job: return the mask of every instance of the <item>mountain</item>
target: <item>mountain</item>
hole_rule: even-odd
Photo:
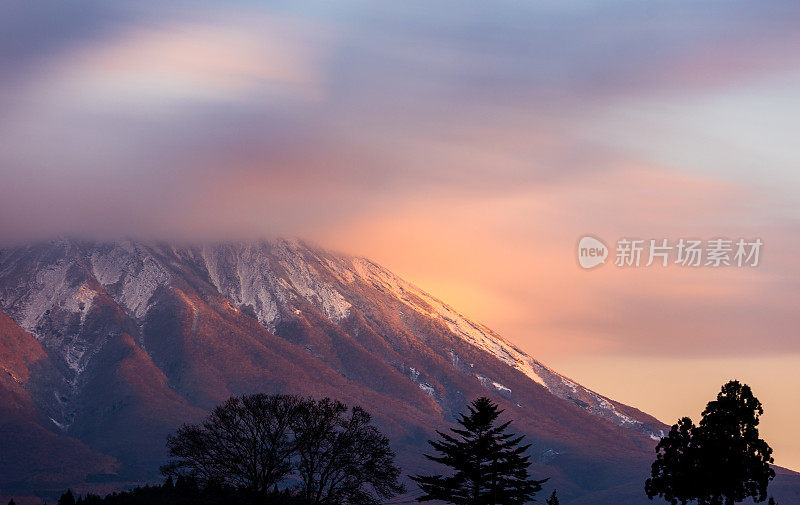
[[[0,251],[0,439],[4,456],[0,465],[0,497],[15,493],[48,496],[68,485],[83,491],[158,479],[158,466],[165,461],[165,436],[182,423],[200,420],[209,409],[234,393],[261,392],[329,396],[366,407],[392,441],[406,473],[430,470],[422,455],[433,432],[448,425],[470,400],[485,394],[497,400],[514,421],[514,428],[532,438],[536,477],[549,476],[565,504],[649,504],[642,490],[656,441],[667,427],[651,416],[592,391],[546,367],[485,326],[467,318],[453,308],[367,259],[334,254],[301,242],[285,240],[193,246],[128,241],[111,243],[58,240]],[[780,475],[787,494],[796,491],[796,475],[790,472]]]

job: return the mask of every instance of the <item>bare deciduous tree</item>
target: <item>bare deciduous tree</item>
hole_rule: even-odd
[[[388,498],[405,489],[399,482],[400,470],[394,463],[394,454],[386,437],[371,424],[371,416],[359,406],[349,409],[343,403],[326,398],[318,401],[294,396],[257,394],[231,398],[213,411],[201,424],[183,425],[174,436],[168,437],[168,450],[174,461],[161,468],[164,474],[190,476],[200,482],[226,484],[260,493],[271,492],[282,482],[288,487],[297,482],[295,489],[308,505],[374,505],[380,503],[376,497]]]
[[[301,481],[301,491],[308,504],[332,504],[371,505],[380,503],[375,496],[388,498],[405,490],[399,482],[400,469],[394,464],[394,452],[390,449],[388,439],[371,424],[371,416],[360,407],[354,407],[349,411],[343,403],[325,398],[318,402],[306,402],[298,410],[295,428],[298,459],[296,467]]]
[[[200,425],[183,425],[174,436],[168,437],[167,445],[171,457],[177,458],[161,469],[165,474],[190,475],[202,482],[224,483],[264,493],[274,488],[291,470],[291,456],[294,450],[294,441],[291,429],[295,414],[302,401],[297,396],[256,394],[233,397],[217,408]]]

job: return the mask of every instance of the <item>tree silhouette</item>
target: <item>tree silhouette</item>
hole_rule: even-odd
[[[531,445],[520,445],[524,437],[505,432],[512,421],[496,425],[496,421],[502,412],[490,399],[483,397],[476,400],[468,407],[469,415],[460,414],[458,422],[463,428],[451,428],[453,435],[437,432],[441,440],[428,442],[441,455],[435,456],[425,455],[427,459],[449,467],[454,471],[452,476],[435,475],[411,477],[420,487],[424,493],[417,501],[440,500],[459,505],[492,505],[496,504],[511,505],[522,504],[531,500],[547,479],[537,481],[530,478],[528,471],[531,461],[525,453]]]
[[[560,505],[559,498],[558,500],[557,494],[555,489],[549,498],[545,500],[546,505]]]
[[[652,477],[645,482],[645,489],[649,498],[659,495],[674,505],[678,503],[686,503],[701,495],[702,480],[698,470],[699,463],[697,429],[689,417],[684,417],[673,426],[667,436],[661,439],[656,448],[657,455],[652,467]]]
[[[290,457],[294,449],[291,428],[296,410],[302,402],[297,396],[255,394],[231,398],[222,405],[214,409],[200,425],[183,425],[175,435],[168,437],[167,443],[170,456],[176,459],[161,469],[164,474],[190,476],[204,484],[215,482],[251,489],[255,492],[264,493],[273,489],[291,470]]]
[[[404,491],[404,487],[399,483],[400,470],[394,463],[394,454],[389,445],[389,441],[371,424],[371,416],[360,407],[353,407],[347,416],[348,408],[343,403],[325,398],[317,402],[305,402],[299,407],[294,425],[297,453],[296,469],[301,481],[301,493],[309,504],[326,504],[371,505],[380,503],[369,491],[370,487],[379,497],[388,498]]]
[[[659,443],[656,448],[657,456],[651,470],[651,477],[645,482],[645,490],[650,500],[659,495],[673,505],[682,504],[695,500],[700,505],[730,505],[750,498],[759,503],[767,499],[767,486],[776,474],[770,466],[773,461],[771,448],[764,440],[760,439],[758,430],[759,416],[763,414],[763,407],[748,386],[731,380],[723,386],[715,401],[708,402],[699,425],[695,426],[689,418],[682,418]]]
[[[294,396],[257,394],[230,398],[226,403],[218,407],[200,424],[182,426],[174,436],[168,437],[168,450],[174,460],[161,469],[165,475],[178,477],[174,485],[175,494],[185,498],[197,495],[202,490],[206,499],[214,500],[226,493],[225,488],[244,490],[262,497],[268,494],[278,496],[278,485],[287,481],[290,476],[300,484],[290,489],[299,493],[308,505],[325,504],[373,505],[379,503],[375,496],[389,498],[405,489],[399,482],[400,469],[394,464],[394,454],[387,439],[371,423],[371,416],[357,405],[350,409],[343,403],[326,398],[318,401]],[[174,486],[170,477],[164,485],[165,492]]]
[[[61,495],[61,496],[57,502],[57,505],[76,505],[75,498],[70,488],[65,493]]]

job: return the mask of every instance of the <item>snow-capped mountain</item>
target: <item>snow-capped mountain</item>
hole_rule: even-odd
[[[60,240],[0,251],[0,372],[0,442],[7,444],[16,464],[0,466],[0,490],[16,486],[41,493],[49,487],[99,481],[128,482],[154,478],[165,456],[164,437],[182,423],[194,421],[229,395],[256,391],[327,395],[366,406],[392,440],[406,472],[425,470],[424,441],[448,424],[470,399],[486,394],[498,400],[519,429],[531,437],[539,475],[550,475],[567,503],[642,503],[641,484],[663,425],[652,417],[592,391],[548,368],[485,326],[367,259],[334,254],[300,242],[286,240],[194,246],[135,242],[97,243]],[[42,457],[20,441],[38,439]],[[609,489],[617,489],[612,502],[602,496]],[[73,461],[65,473],[63,461]]]

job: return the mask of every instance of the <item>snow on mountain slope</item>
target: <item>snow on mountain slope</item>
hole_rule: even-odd
[[[333,259],[327,258],[324,263],[342,279],[348,282],[360,281],[370,284],[390,293],[410,307],[433,318],[438,318],[444,321],[454,334],[458,335],[465,341],[487,352],[525,375],[557,396],[571,401],[595,415],[618,425],[642,431],[656,441],[665,434],[660,430],[652,430],[643,423],[618,410],[611,400],[590,390],[559,374],[536,360],[482,324],[473,321],[462,315],[450,306],[410,283],[403,280],[384,268],[365,258],[339,257]],[[479,381],[500,392],[511,392],[507,387],[477,374]]]
[[[146,248],[130,242],[122,242],[111,247],[103,246],[90,252],[90,258],[92,273],[95,278],[130,315],[137,319],[142,319],[147,313],[152,296],[159,287],[169,285],[171,278],[168,268],[162,265]]]
[[[548,387],[546,383],[536,372],[528,356],[484,326],[467,319],[452,308],[413,285],[401,279],[385,269],[368,260],[361,258],[344,258],[337,262],[328,260],[327,265],[341,277],[350,282],[357,280],[377,286],[390,293],[410,307],[430,317],[442,319],[453,332],[469,343],[485,350],[504,362],[526,374],[530,378],[544,387]],[[415,300],[423,300],[425,304],[416,303]]]
[[[251,313],[262,326],[274,333],[278,325],[303,316],[297,300],[312,304],[334,325],[344,325],[353,308],[365,304],[363,290],[374,290],[431,320],[439,321],[464,342],[485,352],[528,377],[536,385],[593,415],[658,439],[663,434],[637,418],[635,413],[555,372],[485,326],[466,317],[447,304],[367,259],[333,254],[297,241],[280,240],[271,242],[241,243],[187,247],[126,241],[107,244],[86,244],[60,240],[38,249],[4,251],[0,256],[0,304],[5,312],[55,353],[74,374],[73,384],[104,343],[103,336],[86,332],[82,329],[97,297],[109,296],[132,320],[144,322],[160,288],[171,290],[194,311],[194,329],[198,320],[197,308],[176,285],[176,280],[185,277],[187,268],[202,273],[231,306]],[[487,372],[459,362],[452,349],[439,349],[441,355],[451,354],[452,367],[462,369],[486,388],[513,399],[515,392]],[[411,368],[406,376],[435,401],[439,396],[435,382],[420,379],[421,370]]]
[[[278,279],[273,275],[267,258],[259,254],[250,247],[246,247],[238,254],[231,247],[203,247],[201,253],[203,262],[214,285],[221,295],[226,296],[235,306],[252,306],[259,322],[268,329],[273,330],[275,322],[278,316],[278,304],[286,301],[278,289]],[[224,260],[226,255],[236,264],[234,269],[226,269]]]

